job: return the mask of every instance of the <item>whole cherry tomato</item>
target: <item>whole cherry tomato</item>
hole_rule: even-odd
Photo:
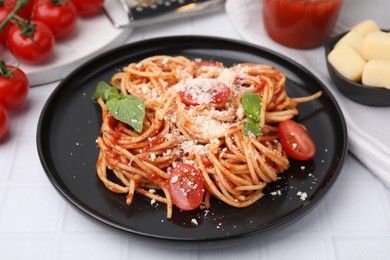
[[[203,199],[204,193],[203,178],[200,172],[193,167],[191,164],[181,163],[171,171],[170,175],[169,184],[169,188],[172,199],[175,205],[182,210],[186,211],[196,209],[201,203]]]
[[[78,11],[79,15],[87,17],[93,16],[98,14],[101,10],[103,6],[104,2],[104,0],[72,0]]]
[[[28,95],[29,89],[29,83],[28,79],[26,75],[20,68],[8,65],[7,65],[2,61],[0,61],[0,103],[8,110],[17,108],[21,106],[26,99]]]
[[[5,136],[8,130],[9,121],[8,117],[8,113],[5,107],[0,103],[0,140]]]
[[[2,1],[0,0],[0,24],[3,22],[12,11],[15,7],[15,0],[8,0]],[[8,23],[0,34],[0,43],[5,43],[8,35],[9,29],[10,28],[12,24],[10,23]]]
[[[20,24],[13,24],[10,29],[7,41],[7,45],[10,52],[19,60],[27,63],[34,64],[38,64],[44,62],[52,53],[54,48],[55,40],[54,36],[48,26],[44,23],[39,21],[35,21],[27,22],[25,20],[21,20]],[[35,25],[35,29],[30,27]]]
[[[301,125],[293,120],[287,120],[279,123],[278,128],[278,132],[280,137],[280,141],[284,150],[285,150],[288,156],[297,160],[309,160],[314,156],[316,152],[316,148],[315,144],[310,135]]]
[[[29,0],[24,6],[18,13],[19,16],[23,18],[28,19],[31,17],[33,4],[34,4],[34,0]],[[15,1],[17,0],[12,0]]]
[[[52,31],[56,39],[63,38],[68,36],[75,30],[77,23],[78,19],[78,15],[77,10],[73,3],[69,0],[35,0],[33,7],[33,16],[34,20],[40,21],[46,23]]]

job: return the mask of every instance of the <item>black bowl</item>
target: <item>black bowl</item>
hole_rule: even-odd
[[[333,49],[335,45],[344,35],[348,33],[348,31],[327,39],[326,39],[324,43],[325,51],[325,55],[328,71],[331,78],[342,94],[348,98],[353,101],[364,105],[381,107],[379,106],[390,106],[390,90],[385,88],[378,88],[374,87],[366,86],[360,83],[354,82],[346,78],[339,73],[329,62],[327,58],[329,53]]]

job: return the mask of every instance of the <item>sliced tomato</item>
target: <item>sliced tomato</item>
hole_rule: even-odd
[[[304,129],[302,125],[293,120],[287,120],[279,123],[278,127],[278,131],[281,143],[283,148],[286,152],[288,156],[294,159],[299,160],[308,160],[314,157],[316,151],[316,147],[314,142],[309,133]]]
[[[196,78],[185,83],[186,85],[183,90],[179,91],[179,95],[183,103],[187,105],[198,105],[204,103],[222,104],[226,102],[226,101],[230,95],[230,89],[227,85],[222,82],[215,79],[200,78]]]
[[[201,203],[203,199],[204,193],[203,178],[200,172],[191,165],[185,163],[181,163],[171,171],[170,175],[169,184],[170,193],[172,197],[173,203],[180,209],[186,211],[192,210],[197,208]]]

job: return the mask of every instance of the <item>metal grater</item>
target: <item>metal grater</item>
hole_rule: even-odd
[[[154,23],[200,14],[221,9],[225,5],[225,0],[113,0],[109,1],[106,1],[104,8],[105,13],[111,22],[115,27],[120,28],[128,26],[137,27]]]

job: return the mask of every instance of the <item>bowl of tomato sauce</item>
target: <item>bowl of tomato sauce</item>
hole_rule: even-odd
[[[324,40],[331,35],[334,27],[339,15],[343,0],[263,0],[263,20],[265,29],[269,36],[275,41],[289,47],[303,49],[314,48],[320,46]]]

